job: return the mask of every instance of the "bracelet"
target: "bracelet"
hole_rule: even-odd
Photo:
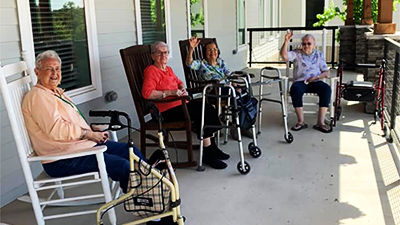
[[[86,129],[82,129],[82,134],[80,139],[82,140],[86,138],[87,130]]]

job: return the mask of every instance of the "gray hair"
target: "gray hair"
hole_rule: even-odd
[[[312,38],[314,42],[314,44],[316,44],[315,37],[311,34],[308,34],[304,35],[301,39],[303,42],[304,40],[304,39],[308,38]]]
[[[151,52],[152,54],[156,53],[157,49],[161,47],[167,47],[167,48],[169,52],[169,48],[167,44],[161,41],[156,41],[158,42],[154,42],[151,46]]]
[[[52,58],[57,59],[60,63],[61,65],[61,59],[57,53],[58,52],[56,52],[52,50],[46,50],[48,51],[41,52],[41,53],[37,55],[35,62],[35,67],[39,69],[41,66],[41,62],[45,59]]]

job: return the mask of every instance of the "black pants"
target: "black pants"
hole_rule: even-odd
[[[194,122],[195,129],[198,139],[200,139],[201,122],[202,108],[202,101],[191,100],[187,105],[188,112],[190,116],[192,122]],[[205,107],[204,126],[211,125],[222,126],[218,116],[218,111],[211,105],[206,102]],[[183,109],[181,105],[172,108],[167,110],[161,113],[163,117],[165,122],[169,122],[182,121],[184,117]],[[222,128],[205,128],[203,138],[207,138],[213,136],[213,132],[214,133]]]

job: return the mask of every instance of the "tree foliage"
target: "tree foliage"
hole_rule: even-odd
[[[319,21],[313,24],[314,27],[323,26],[329,21],[335,19],[333,18],[338,17],[343,21],[344,21],[346,16],[346,13],[341,11],[339,7],[335,5],[333,1],[331,1],[328,7],[324,9],[324,13],[322,14],[317,14],[316,16]]]
[[[191,12],[190,15],[191,26],[193,27],[199,24],[202,25],[204,25],[204,16],[202,7],[201,7],[198,13],[195,14]],[[201,0],[190,0],[190,8],[192,8],[192,5],[196,4]]]
[[[74,2],[66,2],[60,10],[54,10],[53,17],[53,21],[54,31],[56,35],[59,40],[71,40],[78,41],[86,38],[84,19],[84,15],[83,8],[76,6]]]
[[[312,25],[315,27],[320,26],[325,26],[325,24],[329,21],[333,20],[334,18],[338,17],[343,21],[347,20],[346,19],[347,0],[343,0],[343,8],[342,10],[331,1],[329,5],[329,7],[325,8],[323,14],[317,14],[316,18],[320,20]],[[361,24],[362,17],[363,11],[363,0],[354,0],[353,3],[353,14],[355,22],[357,25]],[[378,0],[371,0],[371,16],[375,24],[377,22],[378,10]],[[396,6],[400,1],[400,0],[393,0],[393,8],[394,12],[396,10]]]

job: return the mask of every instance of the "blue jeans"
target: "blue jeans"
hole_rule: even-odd
[[[120,186],[126,194],[130,171],[129,152],[127,145],[127,143],[121,143],[112,141],[108,141],[104,144],[107,146],[107,150],[104,153],[104,158],[107,172],[111,179],[120,183]],[[95,155],[86,156],[60,160],[54,162],[43,164],[42,165],[45,171],[49,176],[54,177],[61,177],[85,173],[98,171],[97,159]],[[134,153],[143,160],[144,158],[139,150],[134,146]]]
[[[291,94],[292,101],[294,108],[303,107],[303,97],[304,93],[316,93],[319,97],[319,107],[329,107],[331,94],[331,87],[323,81],[319,81],[313,82],[306,84],[302,81],[298,81],[293,83],[290,89],[290,96]]]

